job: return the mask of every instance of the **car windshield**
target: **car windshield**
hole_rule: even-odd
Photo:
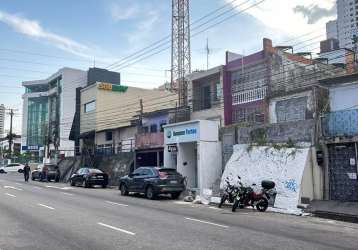
[[[49,171],[55,171],[57,166],[55,165],[45,165],[47,166]]]

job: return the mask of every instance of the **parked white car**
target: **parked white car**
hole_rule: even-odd
[[[24,165],[23,164],[15,163],[11,163],[7,165],[0,168],[0,173],[5,173],[14,172],[23,173],[24,167]]]

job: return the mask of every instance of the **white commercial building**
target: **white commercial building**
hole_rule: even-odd
[[[333,38],[339,40],[338,35],[338,31],[337,20],[333,20],[326,23],[326,33],[327,39],[331,39]]]
[[[0,138],[4,137],[4,134],[5,130],[4,132],[5,120],[5,107],[2,103],[0,106]]]
[[[43,147],[50,141],[50,148],[53,149],[57,148],[61,155],[69,156],[74,154],[74,142],[69,140],[69,136],[76,108],[76,88],[83,87],[87,84],[87,71],[69,68],[63,68],[48,78],[43,80],[29,81],[22,82],[27,92],[23,96],[23,111],[22,134],[22,151],[33,151],[42,154]]]
[[[167,125],[164,128],[165,143],[164,156],[164,166],[168,168],[176,168],[178,172],[187,178],[187,188],[193,190],[200,192],[200,194],[207,193],[206,190],[212,190],[216,182],[220,179],[222,172],[222,152],[221,143],[219,140],[219,121],[199,120],[190,121]]]
[[[337,0],[337,20],[331,21],[326,24],[327,39],[331,38],[335,38],[339,40],[339,44],[340,48],[346,48],[350,49],[355,50],[355,46],[353,42],[353,36],[358,34],[358,0]]]

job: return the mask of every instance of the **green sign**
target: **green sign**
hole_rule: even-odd
[[[106,90],[110,91],[121,92],[126,92],[128,88],[128,86],[119,85],[108,83],[98,83],[97,86],[98,89]]]

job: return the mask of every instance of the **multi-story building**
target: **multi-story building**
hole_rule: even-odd
[[[358,0],[337,0],[337,20],[330,21],[326,25],[326,29],[327,39],[333,38],[338,39],[340,48],[345,48],[350,49],[356,51],[356,46],[353,41],[354,35],[358,35]]]
[[[26,92],[23,96],[22,148],[22,151],[33,151],[37,154],[44,155],[44,146],[49,145],[49,151],[53,151],[58,155],[69,156],[74,154],[75,145],[73,141],[69,140],[69,136],[72,126],[76,109],[76,89],[79,87],[84,87],[89,84],[94,84],[97,80],[104,79],[110,81],[120,82],[120,74],[118,73],[96,68],[92,68],[87,71],[69,68],[63,68],[45,80],[27,81],[23,82]]]
[[[325,199],[344,201],[358,201],[358,122],[358,74],[352,74],[344,76],[325,79],[320,81],[321,85],[329,89],[329,105],[322,117],[322,133],[321,142],[325,158],[325,176],[324,181]]]
[[[115,154],[123,152],[134,152],[137,146],[142,152],[141,157],[152,157],[152,154],[143,154],[150,152],[159,152],[159,158],[163,148],[163,142],[162,126],[168,122],[168,115],[165,113],[155,112],[155,111],[175,108],[178,98],[177,94],[166,91],[145,89],[100,82],[98,82],[80,90],[79,101],[79,130],[77,131],[73,128],[73,139],[79,138],[81,143],[81,152],[85,154],[89,153],[106,154]],[[158,155],[154,153],[155,163]],[[79,132],[76,137],[75,132]]]
[[[40,152],[45,145],[52,145],[52,149],[58,149],[62,154],[66,154],[67,150],[73,150],[73,142],[68,140],[69,131],[71,127],[73,118],[75,111],[75,88],[81,86],[85,86],[87,82],[87,72],[80,70],[68,68],[62,68],[54,74],[46,79],[42,80],[28,81],[23,82],[26,91],[23,97],[22,148],[23,151],[31,151]]]
[[[5,130],[4,132],[5,120],[5,107],[2,103],[0,106],[0,138],[4,137],[4,134]]]
[[[358,35],[358,0],[337,0],[337,18],[338,36],[340,47],[343,48],[356,49],[352,39],[354,35]]]
[[[337,20],[333,20],[326,23],[326,38],[329,39],[337,39],[338,41],[338,31]]]

